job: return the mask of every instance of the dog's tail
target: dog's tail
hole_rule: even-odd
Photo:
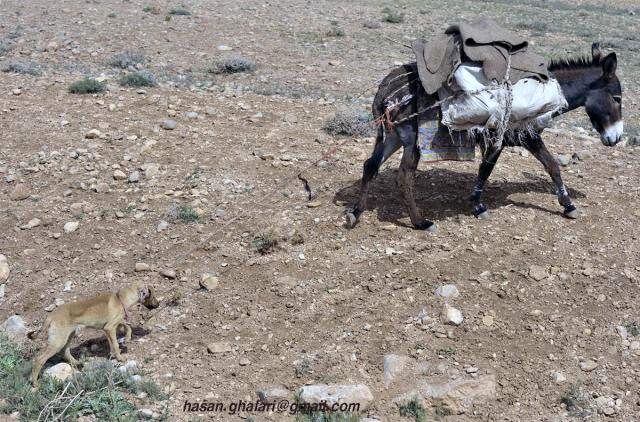
[[[50,314],[45,320],[42,326],[39,330],[34,330],[27,333],[27,337],[32,340],[36,340],[42,332],[48,332],[52,319]]]

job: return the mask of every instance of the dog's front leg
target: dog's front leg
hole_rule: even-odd
[[[115,359],[121,362],[124,362],[124,359],[120,352],[119,344],[117,340],[116,329],[119,324],[113,325],[108,325],[104,327],[104,330],[110,346],[110,350],[111,356],[115,357]]]

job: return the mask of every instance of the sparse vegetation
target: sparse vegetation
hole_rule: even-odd
[[[15,61],[11,61],[2,66],[2,71],[6,72],[30,75],[34,76],[38,76],[42,74],[42,69],[41,65],[35,62]]]
[[[154,75],[147,71],[139,71],[137,72],[133,72],[122,76],[119,81],[119,85],[126,87],[152,87],[157,86],[157,82]]]
[[[73,83],[69,87],[69,92],[75,94],[88,94],[99,93],[104,92],[106,88],[104,83],[100,82],[95,79],[88,77]]]
[[[149,13],[157,15],[161,12],[159,8],[157,6],[149,5],[148,5],[143,7],[142,11],[146,13]]]
[[[186,224],[200,221],[200,217],[194,208],[190,206],[184,205],[178,207],[177,214],[177,219]]]
[[[3,55],[10,51],[13,47],[13,45],[12,43],[8,41],[0,40],[0,55]]]
[[[419,398],[415,397],[412,400],[404,404],[398,406],[400,416],[410,418],[414,418],[415,422],[426,422],[426,412],[424,408],[420,402]]]
[[[359,415],[354,413],[344,412],[313,412],[309,413],[304,413],[297,415],[295,421],[298,422],[359,422],[361,419]]]
[[[304,244],[304,237],[302,233],[296,229],[292,234],[290,238],[290,243],[293,245],[297,245]]]
[[[18,411],[22,420],[74,420],[81,415],[90,416],[98,420],[136,420],[137,410],[130,397],[144,391],[149,400],[162,401],[168,398],[156,383],[148,379],[136,383],[127,373],[118,370],[110,361],[86,363],[83,370],[64,383],[44,375],[37,389],[32,388],[27,376],[30,369],[30,354],[27,349],[11,341],[0,333],[0,398],[3,404],[0,413],[6,414]]]
[[[536,34],[545,34],[548,30],[548,24],[546,21],[538,20],[532,20],[528,21],[522,21],[515,24],[515,28],[520,29],[529,30]]]
[[[169,12],[169,15],[186,16],[190,16],[191,12],[184,6],[180,6],[172,8],[171,8]]]
[[[343,28],[339,25],[338,21],[331,21],[330,24],[330,28],[325,34],[326,36],[331,37],[341,37],[345,36],[345,32]]]
[[[640,324],[636,321],[628,321],[623,324],[623,325],[626,329],[629,335],[636,337],[640,335]]]
[[[256,235],[253,240],[252,245],[259,253],[264,255],[273,252],[278,245],[278,239],[275,234],[271,231]]]
[[[568,389],[562,396],[560,401],[564,404],[566,409],[571,415],[576,416],[586,416],[589,412],[589,404],[587,399],[582,393],[579,385],[573,383]]]
[[[219,74],[230,74],[244,72],[252,72],[256,70],[256,65],[254,61],[250,59],[240,56],[233,56],[235,57],[224,58],[217,61],[213,64],[209,70],[210,73]]]
[[[383,21],[390,23],[400,23],[404,22],[405,17],[404,13],[390,7],[385,7],[382,11],[383,17]]]
[[[335,115],[328,119],[324,124],[323,129],[328,133],[335,136],[360,136],[358,137],[370,136],[374,133],[371,114],[352,108],[341,108],[336,111]]]
[[[142,53],[134,51],[126,51],[119,53],[112,56],[108,63],[110,66],[119,68],[124,69],[134,68],[136,66],[145,62],[145,57]]]
[[[312,372],[312,363],[313,363],[310,359],[306,358],[303,358],[295,364],[294,370],[297,378],[308,375]]]

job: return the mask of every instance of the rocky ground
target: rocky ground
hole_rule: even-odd
[[[34,72],[0,72],[0,228],[0,322],[17,313],[34,329],[58,305],[138,281],[154,286],[162,302],[157,311],[134,311],[134,340],[125,351],[171,392],[171,420],[242,420],[288,420],[286,413],[183,412],[183,402],[257,401],[258,395],[287,398],[311,401],[328,393],[311,387],[320,383],[348,386],[334,393],[363,402],[362,416],[391,421],[403,419],[412,400],[431,417],[447,420],[564,420],[582,418],[632,421],[640,414],[640,318],[637,307],[640,270],[640,193],[638,189],[638,53],[640,41],[633,31],[640,11],[633,2],[526,1],[516,7],[505,1],[402,2],[389,12],[404,16],[401,23],[384,22],[384,2],[152,2],[36,1],[4,1],[0,24],[0,65],[21,62]],[[496,16],[505,25],[524,32],[542,54],[557,56],[587,53],[593,40],[618,53],[627,136],[616,148],[603,147],[581,110],[560,118],[544,138],[563,165],[563,177],[580,211],[579,220],[564,220],[545,169],[522,149],[511,149],[502,156],[485,193],[492,219],[475,220],[466,201],[478,163],[421,164],[416,180],[418,205],[440,228],[435,234],[412,230],[394,182],[398,156],[388,161],[373,185],[368,210],[355,230],[345,230],[343,211],[356,198],[362,165],[372,148],[372,137],[332,137],[322,131],[324,121],[342,107],[368,109],[376,82],[396,64],[410,60],[410,51],[398,44],[444,29],[447,23],[481,14]],[[256,71],[221,76],[207,71],[215,60],[238,54],[255,62]],[[107,356],[106,344],[100,334],[86,329],[73,353]],[[153,73],[157,87],[131,88],[118,86],[118,77],[139,68]],[[86,75],[108,84],[105,93],[81,95],[69,94],[68,86]],[[112,56],[127,51],[141,52],[144,60],[124,70],[113,66]],[[297,174],[306,179],[314,196],[310,201]]]

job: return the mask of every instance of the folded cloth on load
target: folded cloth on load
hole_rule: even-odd
[[[441,123],[453,130],[462,130],[475,128],[484,129],[495,129],[503,120],[507,111],[508,87],[490,80],[485,75],[483,67],[473,64],[461,64],[453,74],[453,80],[449,87],[443,87],[438,90],[439,98],[444,101],[441,105],[442,116]],[[549,79],[544,83],[534,78],[522,78],[511,87],[512,99],[509,122],[515,124],[519,124],[534,121],[535,127],[544,127],[548,123],[550,115],[568,105],[558,82],[554,79]]]
[[[510,61],[509,81],[514,84],[522,78],[532,77],[545,82],[549,77],[547,69],[547,63],[543,57],[528,50],[528,42],[515,34],[502,28],[490,19],[482,19],[472,23],[465,23],[450,26],[443,35],[436,36],[428,42],[418,40],[413,43],[412,48],[416,56],[419,76],[427,94],[433,94],[449,82],[452,74],[460,62],[474,61],[481,64],[485,74],[490,80],[503,81]]]

